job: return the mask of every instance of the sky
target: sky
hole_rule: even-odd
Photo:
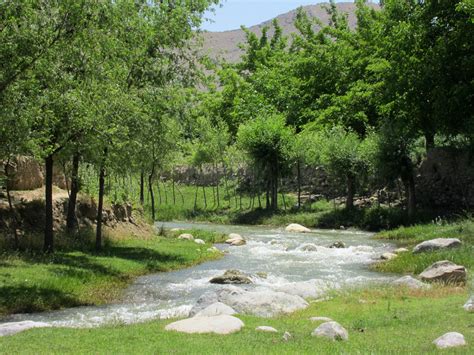
[[[205,17],[213,20],[215,22],[204,22],[202,29],[210,31],[226,31],[240,28],[241,25],[248,27],[256,25],[301,6],[314,4],[329,1],[311,0],[222,0],[222,6],[215,9],[215,13],[208,12]],[[347,2],[351,2],[351,0],[344,0]]]

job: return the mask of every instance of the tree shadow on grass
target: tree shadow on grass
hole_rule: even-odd
[[[80,305],[80,302],[74,297],[60,290],[44,287],[20,285],[16,285],[12,286],[0,286],[0,313],[27,313],[43,311],[53,309],[57,309],[65,307],[71,307]]]

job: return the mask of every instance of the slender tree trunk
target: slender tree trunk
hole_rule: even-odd
[[[162,197],[160,185],[159,180],[157,182],[157,188],[159,200],[159,204],[162,205]]]
[[[203,184],[202,188],[204,201],[204,208],[207,209],[207,199],[206,194],[205,187]]]
[[[17,249],[19,248],[19,241],[17,229],[18,225],[16,214],[12,201],[10,189],[10,179],[9,174],[8,167],[10,164],[10,160],[9,158],[4,166],[4,172],[6,180],[6,189],[8,204],[12,222],[11,226],[12,228],[12,232],[14,239],[14,248]]]
[[[229,205],[228,207],[230,210],[231,206],[231,199],[229,191],[228,184],[227,171],[225,163],[223,163],[224,175],[225,192],[229,202]]]
[[[215,165],[216,177],[216,187],[217,205],[218,209],[220,206],[220,194],[219,185],[220,181],[219,177],[219,173],[217,164]]]
[[[172,191],[173,201],[173,205],[176,205],[176,200],[175,189],[175,185],[174,176],[172,179]]]
[[[429,132],[427,133],[425,133],[425,148],[427,153],[434,148],[435,148],[435,136],[433,133]]]
[[[168,198],[166,186],[166,182],[164,180],[163,183],[163,189],[165,200],[165,205],[168,205]]]
[[[270,193],[271,185],[270,178],[267,182],[266,191],[266,209],[269,210],[270,208]]]
[[[54,251],[53,238],[54,238],[53,231],[53,200],[52,191],[53,173],[53,169],[54,159],[52,154],[45,158],[45,219],[44,242],[43,251],[46,253],[51,253]]]
[[[140,173],[140,195],[139,200],[140,198],[140,203],[143,207],[144,203],[144,170],[142,169]]]
[[[148,176],[148,184],[151,202],[152,221],[154,222],[155,220],[156,211],[155,208],[155,201],[153,187],[153,183],[154,171],[155,169],[153,165],[151,173]]]
[[[104,148],[103,156],[103,160],[100,168],[99,177],[99,189],[98,208],[97,215],[96,238],[96,243],[95,247],[96,251],[100,251],[102,248],[102,223],[103,203],[105,191],[105,176],[106,178],[105,163],[108,152],[108,148]]]
[[[179,185],[176,185],[176,189],[180,195],[181,196],[182,204],[183,206],[185,203],[184,196],[180,189],[179,190]]]
[[[300,161],[298,158],[297,163],[297,181],[298,199],[298,208],[302,207],[301,206],[301,170]]]
[[[287,210],[286,199],[285,201],[285,196],[284,192],[281,192],[282,199],[284,207],[285,212]]]
[[[194,202],[194,210],[198,209],[197,208],[197,199],[198,195],[199,185],[196,185],[195,195]]]
[[[258,200],[258,204],[260,209],[262,208],[261,199],[261,194],[259,190],[257,196]]]
[[[75,211],[76,207],[77,197],[79,189],[79,169],[80,155],[76,152],[73,156],[72,162],[71,181],[71,186],[68,203],[68,206],[66,222],[66,226],[68,233],[72,233],[77,228],[78,224]]]
[[[416,212],[416,202],[415,183],[413,175],[412,173],[409,178],[408,178],[406,182],[407,198],[407,209],[409,218],[413,218]]]
[[[346,208],[349,209],[353,208],[354,206],[355,185],[354,177],[350,174],[349,173],[346,177],[347,189],[346,204]]]

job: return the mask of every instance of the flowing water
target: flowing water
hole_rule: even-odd
[[[34,314],[14,315],[8,318],[9,322],[27,320],[49,323],[53,326],[80,327],[90,327],[118,323],[128,324],[150,320],[187,316],[193,305],[203,293],[225,287],[208,283],[212,277],[223,274],[227,269],[238,269],[251,275],[254,285],[245,287],[263,287],[278,291],[300,290],[304,296],[311,296],[308,286],[322,291],[343,286],[358,285],[389,280],[392,277],[368,270],[369,264],[380,258],[381,254],[394,248],[393,246],[371,238],[371,234],[357,231],[344,231],[316,230],[308,234],[289,233],[280,228],[181,223],[158,223],[166,228],[203,229],[226,233],[239,233],[247,239],[247,245],[238,247],[231,247],[227,245],[216,246],[227,253],[222,259],[205,263],[191,268],[178,271],[150,275],[138,278],[125,292],[120,303],[103,306],[79,307],[58,311]],[[338,240],[344,241],[347,247],[341,249],[327,247]]]

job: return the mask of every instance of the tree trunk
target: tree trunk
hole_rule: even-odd
[[[152,170],[148,177],[148,184],[151,202],[152,221],[154,222],[155,220],[156,211],[155,210],[155,203],[153,187],[153,181],[154,171],[154,167],[152,167]]]
[[[434,148],[435,148],[435,135],[432,133],[425,133],[425,148],[427,153]]]
[[[53,171],[53,164],[54,162],[53,155],[49,155],[49,156],[45,158],[45,219],[44,242],[43,251],[46,253],[51,253],[54,251],[53,240],[53,198],[52,193]]]
[[[204,208],[207,209],[207,201],[205,187],[203,184],[202,188],[204,201]]]
[[[199,185],[196,185],[195,195],[194,202],[194,210],[198,209],[197,208],[197,199],[198,195]]]
[[[144,203],[144,172],[142,168],[140,175],[140,203],[143,207]]]
[[[346,209],[352,209],[354,206],[355,185],[355,180],[353,175],[349,174],[346,178],[347,188],[346,205]]]
[[[175,189],[175,185],[174,176],[172,179],[172,191],[173,201],[173,205],[176,205],[176,200]]]
[[[16,212],[13,205],[10,191],[9,182],[10,184],[9,177],[8,167],[10,164],[10,160],[9,158],[4,166],[4,172],[6,180],[6,190],[9,208],[10,213],[12,221],[12,226],[11,224],[14,241],[14,248],[17,249],[19,248],[19,241],[17,229],[18,225],[16,216]]]
[[[71,187],[69,196],[66,223],[67,232],[72,233],[77,228],[78,224],[75,211],[76,209],[77,195],[79,191],[79,171],[78,173],[79,167],[80,157],[79,153],[74,153],[72,162],[71,181]]]
[[[98,208],[97,215],[96,238],[96,243],[95,247],[98,252],[102,249],[102,222],[103,204],[105,188],[105,163],[108,152],[107,148],[105,148],[104,151],[103,161],[100,168],[99,177],[99,189]]]
[[[215,165],[216,177],[216,186],[217,204],[218,209],[220,206],[220,197],[219,184],[220,180],[219,177],[219,173],[217,165]]]
[[[159,180],[157,180],[157,188],[159,200],[159,204],[162,205],[162,197],[160,185]]]
[[[297,181],[298,199],[298,208],[302,207],[301,206],[301,170],[300,161],[298,158],[297,163]]]
[[[416,202],[415,183],[413,175],[412,173],[411,176],[407,179],[406,183],[407,199],[407,209],[409,218],[413,218],[416,212]]]

